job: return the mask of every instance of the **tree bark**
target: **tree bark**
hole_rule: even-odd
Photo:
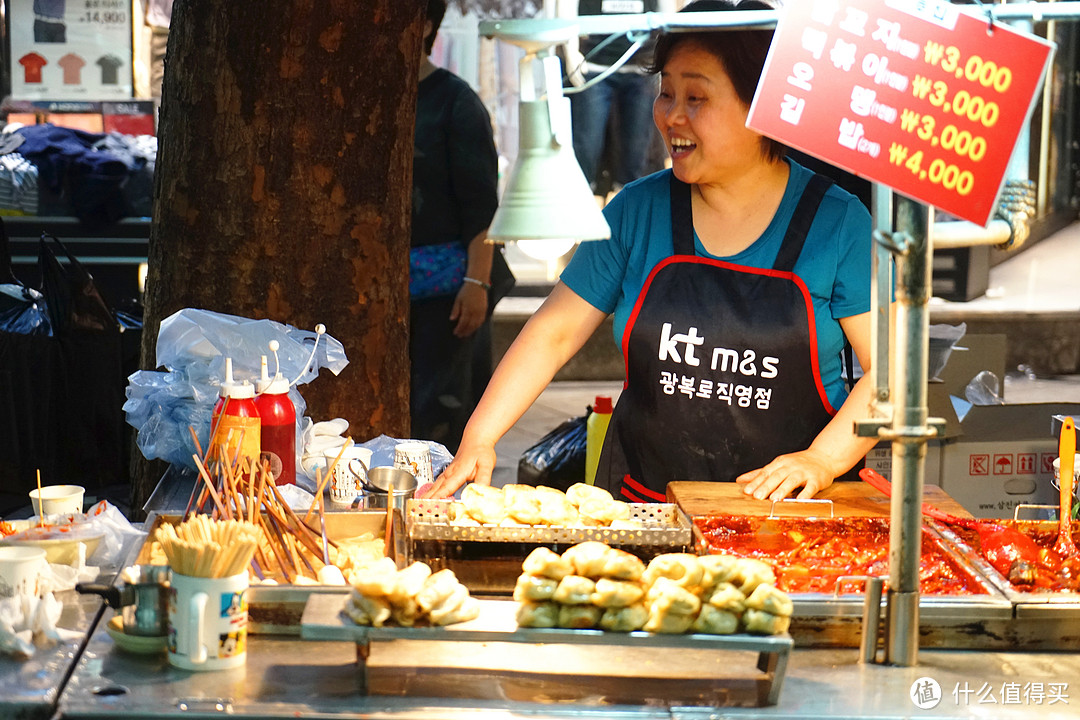
[[[339,377],[324,374],[301,389],[312,419],[346,418],[358,442],[382,433],[406,437],[409,431],[408,272],[413,134],[423,23],[423,0],[271,0],[177,0],[165,65],[141,366],[152,370],[160,321],[185,306],[255,318],[266,318],[311,330],[320,321],[345,347],[350,363]],[[160,467],[150,467],[137,452],[133,464],[132,508],[139,508],[160,477]]]

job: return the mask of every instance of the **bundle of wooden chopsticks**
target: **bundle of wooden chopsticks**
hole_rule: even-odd
[[[238,456],[227,462],[200,457],[201,448],[194,430],[190,428],[198,453],[193,455],[201,480],[194,486],[184,518],[208,516],[212,519],[240,521],[256,530],[259,540],[249,561],[253,573],[261,580],[278,576],[290,584],[304,579],[320,581],[319,569],[331,565],[331,549],[338,545],[326,536],[321,487],[317,499],[302,520],[285,501],[276,485],[268,464],[245,462]],[[316,530],[309,524],[316,509],[320,529]]]
[[[216,578],[230,577],[244,572],[251,561],[258,545],[260,533],[257,527],[251,523],[234,520],[214,520],[206,515],[197,515],[176,526],[166,524],[159,527],[155,535],[174,572],[191,577]]]

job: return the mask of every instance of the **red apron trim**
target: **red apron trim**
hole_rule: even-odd
[[[621,488],[620,493],[621,495],[631,502],[642,503],[646,503],[647,501],[635,495],[628,490],[625,485]]]
[[[808,288],[803,280],[793,272],[774,270],[770,268],[754,268],[716,259],[696,256],[672,255],[660,261],[650,272],[639,294],[633,310],[628,319],[622,335],[622,353],[624,357],[624,390],[627,384],[629,376],[628,361],[628,346],[630,335],[650,286],[657,273],[663,268],[674,263],[694,263],[711,265],[745,273],[787,279],[794,282],[802,296],[807,314],[811,367],[816,389],[823,406],[830,415],[836,415],[836,410],[831,404],[824,388],[821,377],[814,309]]]
[[[635,492],[652,499],[656,502],[667,502],[666,495],[656,492],[636,481],[630,475],[625,475],[623,479],[624,487],[628,487]]]

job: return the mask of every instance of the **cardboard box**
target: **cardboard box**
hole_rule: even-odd
[[[892,442],[883,441],[876,444],[866,456],[865,461],[866,467],[873,469],[886,478],[892,481]],[[942,458],[942,441],[933,440],[926,443],[926,454],[924,476],[924,484],[941,486]]]
[[[935,376],[927,381],[927,404],[929,417],[944,418],[946,425],[942,438],[928,441],[925,465],[924,484],[941,485],[943,448],[944,439],[959,437],[962,433],[960,423],[950,396],[963,397],[966,384],[984,368],[997,373],[999,378],[1004,378],[1005,352],[1005,335],[963,335],[952,349],[931,339],[930,372],[944,360],[944,367],[939,368]],[[892,444],[888,441],[881,441],[866,455],[865,465],[892,481]]]
[[[1056,403],[973,406],[960,423],[962,435],[945,441],[941,449],[941,488],[975,516],[985,518],[1011,518],[1018,504],[1058,505],[1058,493],[1053,484],[1052,462],[1058,456],[1058,436],[1052,431],[1054,415],[1080,415],[1080,405]]]

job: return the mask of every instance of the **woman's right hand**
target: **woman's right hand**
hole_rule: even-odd
[[[467,482],[471,481],[489,486],[496,461],[496,453],[493,445],[471,444],[463,441],[458,452],[423,497],[435,499],[450,497]]]

